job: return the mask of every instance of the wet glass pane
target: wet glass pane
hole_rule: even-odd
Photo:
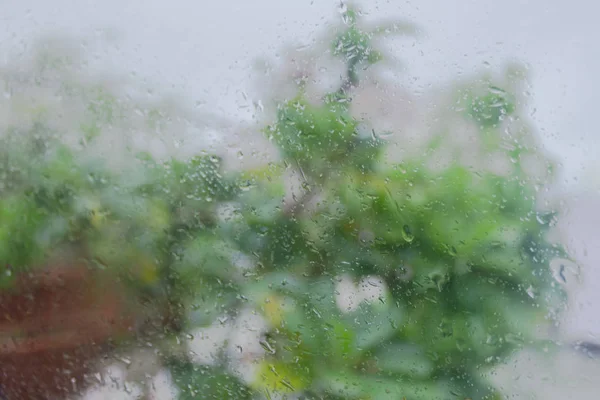
[[[600,144],[594,128],[596,74],[600,61],[595,51],[597,6],[591,2],[477,1],[457,4],[439,1],[231,1],[226,3],[146,0],[87,2],[29,0],[3,4],[0,43],[0,400],[83,399],[324,399],[333,400],[596,399],[600,368],[599,277],[596,267],[600,201],[595,156]]]

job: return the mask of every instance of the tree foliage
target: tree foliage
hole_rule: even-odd
[[[256,376],[246,381],[230,372],[226,354],[213,366],[195,365],[190,359],[165,352],[163,358],[183,399],[200,397],[220,399],[271,398],[277,394],[309,399],[410,399],[499,398],[499,393],[482,374],[524,345],[534,343],[536,326],[553,317],[564,296],[550,270],[550,260],[567,256],[560,244],[550,243],[545,236],[556,215],[540,211],[537,201],[541,178],[531,176],[520,163],[534,148],[515,140],[507,147],[503,123],[519,114],[519,104],[502,82],[487,81],[456,91],[465,124],[474,127],[485,146],[482,151],[501,155],[511,167],[507,174],[494,173],[453,162],[440,170],[426,166],[431,153],[410,155],[397,164],[385,161],[386,141],[351,115],[352,89],[359,84],[362,70],[380,61],[383,53],[373,46],[373,36],[387,30],[363,30],[356,10],[345,10],[344,23],[329,52],[347,65],[340,87],[316,103],[307,99],[301,88],[295,97],[278,105],[276,117],[263,131],[280,152],[281,159],[261,169],[236,173],[225,170],[218,155],[204,154],[186,159],[157,160],[147,153],[138,153],[134,171],[117,171],[54,138],[40,122],[27,132],[14,131],[3,134],[0,157],[0,259],[8,272],[0,275],[1,290],[9,290],[15,276],[42,264],[57,249],[76,246],[91,268],[112,269],[127,282],[133,296],[144,300],[146,314],[167,310],[178,320],[172,335],[212,323],[225,314],[235,318],[240,310],[251,307],[268,321]],[[381,289],[377,300],[361,302],[354,310],[341,310],[337,302],[337,282],[345,275],[360,283],[365,279]],[[291,170],[301,179],[301,193],[286,201],[286,181]],[[95,125],[84,128],[88,148],[94,140]],[[93,106],[100,118],[110,118],[101,104]],[[251,267],[238,265],[239,254],[251,260]],[[440,136],[431,138],[430,150],[439,146]],[[225,205],[234,210],[224,214]]]

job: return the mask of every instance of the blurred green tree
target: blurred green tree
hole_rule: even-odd
[[[456,89],[455,114],[477,134],[477,147],[456,150],[468,155],[492,155],[502,169],[471,168],[455,159],[445,167],[429,168],[429,161],[454,133],[443,130],[429,139],[427,151],[391,164],[385,160],[386,140],[351,114],[352,95],[364,70],[381,61],[383,52],[375,47],[373,38],[394,28],[364,29],[356,9],[344,8],[343,21],[329,52],[345,64],[345,75],[338,88],[317,102],[309,100],[300,86],[296,97],[278,104],[275,120],[264,129],[265,136],[278,148],[281,158],[262,168],[236,173],[226,171],[219,156],[207,153],[184,160],[159,160],[146,152],[135,156],[135,174],[115,171],[85,151],[102,133],[101,123],[116,119],[117,104],[107,93],[97,91],[88,110],[95,116],[81,127],[85,145],[78,149],[65,144],[39,122],[29,131],[7,130],[0,148],[0,259],[7,268],[0,280],[4,291],[10,291],[19,276],[43,264],[61,247],[76,247],[89,268],[112,272],[126,283],[127,291],[140,305],[139,319],[153,322],[133,336],[169,342],[196,327],[209,325],[225,315],[234,318],[249,307],[267,320],[256,376],[246,380],[234,374],[225,351],[212,366],[194,364],[193,358],[173,352],[171,346],[159,346],[163,360],[179,390],[180,398],[241,399],[285,397],[308,399],[500,399],[500,392],[487,381],[484,373],[520,347],[536,343],[536,328],[555,317],[565,296],[550,269],[552,259],[568,257],[561,245],[549,242],[545,236],[557,215],[538,206],[538,192],[550,182],[551,174],[533,174],[527,160],[536,160],[546,172],[553,166],[537,149],[525,124],[515,135],[506,135],[505,122],[520,119],[520,104],[509,86],[519,69],[509,69],[502,83],[485,76]],[[378,287],[378,298],[346,311],[338,306],[338,283],[343,276]],[[301,194],[285,197],[289,171],[300,177]],[[250,261],[250,266],[239,265],[240,254]]]

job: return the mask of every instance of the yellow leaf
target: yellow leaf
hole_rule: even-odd
[[[308,379],[304,376],[298,370],[299,367],[294,368],[282,363],[270,363],[267,361],[263,361],[259,368],[257,376],[253,384],[258,389],[263,390],[267,389],[272,392],[281,393],[292,393],[304,389],[308,383]]]
[[[289,300],[283,297],[275,295],[268,295],[265,299],[263,309],[264,315],[270,323],[274,326],[280,326],[284,319],[286,312],[288,312],[293,305],[291,304]]]
[[[141,282],[148,285],[153,284],[159,280],[158,268],[156,264],[150,260],[146,258],[147,259],[143,259],[139,267],[140,269],[139,278]]]

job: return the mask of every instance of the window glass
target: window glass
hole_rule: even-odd
[[[226,3],[148,0],[85,2],[31,0],[4,4],[0,37],[0,399],[416,399],[596,399],[600,329],[598,318],[598,212],[600,182],[596,176],[598,141],[593,119],[599,59],[594,51],[599,7],[592,2],[472,1],[459,4],[430,0],[415,2],[230,1]]]

